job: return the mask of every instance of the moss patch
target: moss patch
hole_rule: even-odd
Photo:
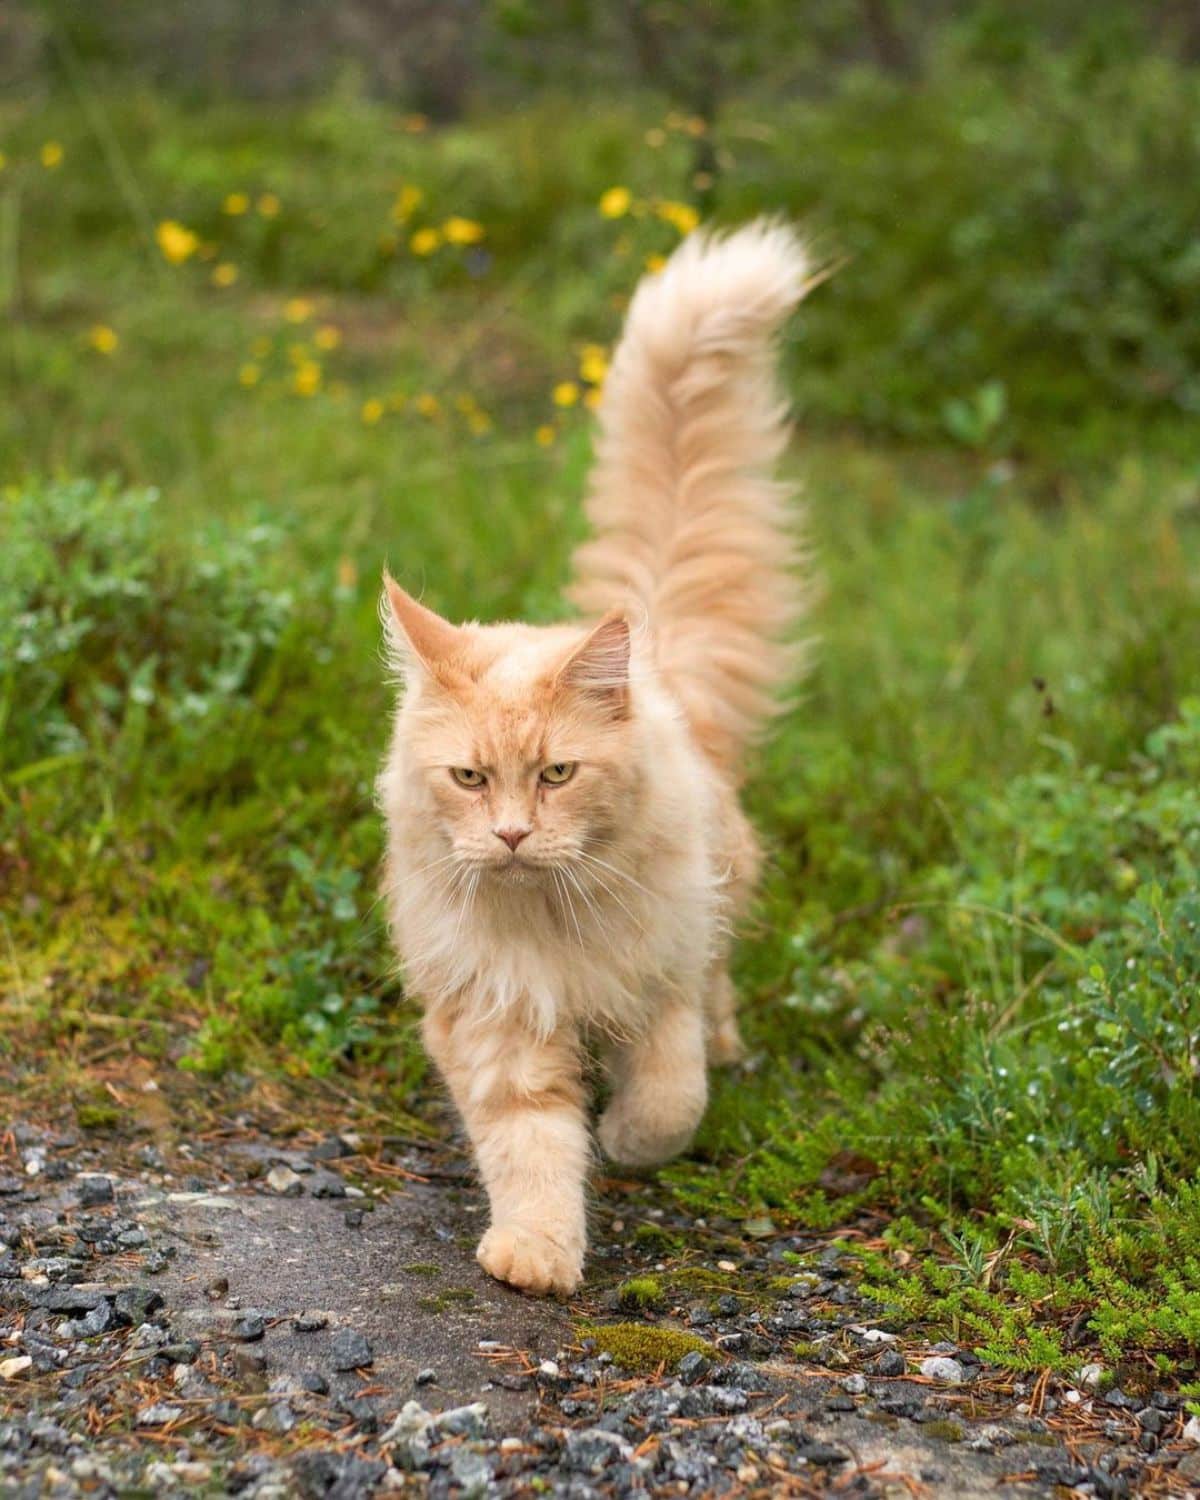
[[[456,1305],[468,1305],[475,1301],[475,1293],[467,1288],[449,1287],[418,1300],[418,1306],[426,1312],[441,1313]]]
[[[650,1309],[662,1306],[664,1299],[664,1290],[662,1282],[655,1276],[641,1276],[628,1279],[618,1289],[617,1294],[620,1306],[624,1309]]]
[[[578,1327],[578,1337],[592,1339],[600,1351],[609,1353],[622,1368],[634,1372],[650,1372],[661,1366],[674,1367],[687,1353],[698,1352],[715,1359],[721,1358],[714,1346],[698,1336],[673,1329],[634,1323],[603,1325],[584,1323]]]

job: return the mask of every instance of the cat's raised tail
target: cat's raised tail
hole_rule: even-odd
[[[779,689],[796,670],[796,652],[788,643],[803,608],[794,495],[773,473],[788,436],[787,409],[776,384],[774,336],[813,281],[809,258],[794,231],[779,222],[760,220],[727,235],[696,232],[684,241],[661,272],[642,281],[633,299],[600,404],[597,455],[587,506],[593,536],[576,553],[572,599],[590,614],[625,607],[648,623],[658,670],[682,704],[699,743],[716,762],[733,771],[743,748],[777,707]]]

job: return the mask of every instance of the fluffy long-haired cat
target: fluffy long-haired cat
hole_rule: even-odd
[[[612,1089],[597,1129],[600,1146],[617,1163],[658,1163],[687,1146],[706,1108],[706,1063],[736,1059],[740,1047],[727,963],[731,929],[757,878],[757,843],[737,800],[744,749],[769,718],[793,661],[787,642],[801,605],[788,492],[770,472],[787,439],[785,412],[774,382],[773,335],[807,288],[808,264],[801,244],[785,226],[761,221],[724,237],[696,233],[635,293],[599,410],[598,456],[587,505],[593,535],[577,552],[570,596],[589,624],[450,624],[387,578],[384,617],[403,692],[379,792],[389,834],[385,885],[390,924],[410,990],[424,1005],[424,1040],[468,1129],[492,1211],[477,1257],[491,1275],[534,1293],[570,1293],[580,1281],[586,1244],[585,1187],[591,1156],[585,1062],[598,1049]]]

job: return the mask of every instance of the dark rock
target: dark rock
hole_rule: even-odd
[[[37,1294],[37,1305],[52,1313],[88,1313],[118,1294],[112,1290],[61,1285],[48,1288]]]
[[[293,1326],[296,1332],[306,1333],[319,1331],[328,1326],[328,1316],[321,1312],[310,1311],[296,1315],[293,1319]]]
[[[344,1199],[347,1195],[345,1185],[340,1178],[332,1174],[327,1174],[315,1183],[311,1190],[312,1196],[318,1199]]]
[[[434,1369],[427,1367],[418,1371],[415,1377],[415,1385],[419,1387],[437,1383],[437,1375]]]
[[[350,1328],[342,1328],[334,1335],[330,1348],[330,1357],[333,1368],[338,1371],[347,1371],[371,1365],[374,1358],[369,1342],[363,1334]]]
[[[694,1385],[706,1378],[712,1368],[712,1362],[698,1350],[693,1350],[682,1357],[677,1366],[677,1372],[681,1380],[688,1385]]]
[[[341,1159],[355,1154],[352,1148],[337,1134],[332,1134],[327,1136],[308,1153],[315,1161],[327,1161]]]
[[[892,1377],[903,1376],[906,1372],[906,1359],[899,1351],[888,1349],[880,1354],[875,1361],[873,1368],[875,1373],[881,1376]]]
[[[850,1456],[841,1450],[817,1441],[809,1441],[798,1444],[798,1452],[808,1463],[821,1467],[832,1467],[846,1463]]]
[[[78,1200],[81,1207],[90,1208],[112,1203],[114,1199],[113,1184],[108,1177],[100,1175],[85,1177],[78,1186]]]
[[[1148,1406],[1135,1413],[1135,1419],[1143,1430],[1152,1434],[1157,1435],[1161,1433],[1168,1419],[1161,1410],[1153,1406]]]
[[[355,1500],[372,1494],[385,1477],[388,1466],[380,1460],[360,1458],[350,1453],[328,1452],[305,1452],[295,1460],[292,1471],[304,1500]]]
[[[361,1208],[353,1208],[346,1211],[344,1215],[344,1221],[347,1227],[353,1229],[357,1229],[362,1227],[365,1216],[365,1211]]]
[[[299,1376],[299,1382],[303,1389],[313,1394],[322,1395],[328,1394],[329,1387],[327,1382],[322,1374],[315,1370],[305,1370]]]
[[[256,1342],[262,1339],[265,1334],[265,1323],[263,1318],[260,1314],[249,1311],[236,1322],[231,1330],[233,1338],[245,1343]]]
[[[122,1288],[117,1292],[114,1301],[114,1306],[118,1322],[129,1324],[136,1327],[147,1321],[152,1314],[163,1307],[164,1301],[162,1294],[152,1287],[134,1285]]]
[[[82,1338],[94,1337],[104,1333],[117,1322],[114,1309],[108,1301],[102,1300],[76,1322],[73,1329],[75,1336]]]
[[[226,1296],[229,1291],[229,1282],[227,1277],[221,1276],[216,1278],[205,1287],[205,1295],[211,1300],[216,1301]]]
[[[198,1357],[200,1352],[200,1345],[196,1340],[186,1339],[165,1344],[160,1347],[159,1355],[173,1364],[193,1364]]]

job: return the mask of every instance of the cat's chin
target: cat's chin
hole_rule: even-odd
[[[515,859],[489,866],[489,872],[492,878],[505,885],[514,886],[531,885],[539,881],[547,875],[546,867],[534,864],[526,860]]]

